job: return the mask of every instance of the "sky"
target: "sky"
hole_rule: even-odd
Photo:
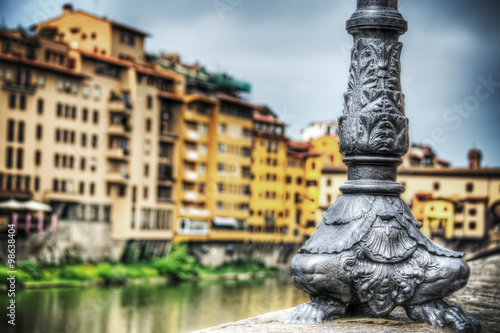
[[[235,78],[252,83],[252,91],[248,98],[252,103],[269,105],[288,124],[287,133],[292,139],[301,139],[300,130],[310,122],[337,118],[342,114],[343,97],[347,84],[352,37],[345,32],[345,23],[355,9],[356,0],[122,0],[118,1],[90,0],[74,0],[73,4],[76,9],[82,9],[138,28],[151,34],[146,43],[146,50],[151,53],[166,52],[180,54],[184,63],[199,62],[210,71],[227,72]],[[440,158],[450,161],[454,167],[467,166],[467,151],[475,147],[483,151],[483,166],[500,167],[500,19],[500,2],[496,0],[400,0],[400,11],[408,22],[409,31],[400,38],[404,45],[402,57],[402,83],[406,101],[406,114],[410,121],[410,142],[432,145]],[[26,26],[59,15],[65,0],[0,0],[0,17],[9,27]]]

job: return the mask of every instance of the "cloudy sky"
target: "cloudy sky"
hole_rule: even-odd
[[[213,71],[225,71],[252,84],[253,90],[249,98],[252,102],[270,105],[289,124],[288,133],[292,138],[300,138],[300,129],[309,122],[337,118],[342,112],[342,95],[346,88],[349,64],[349,50],[352,44],[351,38],[345,31],[345,22],[355,9],[355,0],[123,0],[117,1],[73,1],[75,8],[89,11],[136,27],[151,33],[146,45],[148,52],[178,52],[186,63],[198,61]],[[473,147],[481,149],[484,155],[483,164],[489,166],[500,166],[500,19],[500,2],[496,0],[400,0],[400,10],[409,24],[409,31],[400,39],[404,44],[402,60],[403,72],[402,76],[403,90],[406,96],[406,111],[410,121],[411,142],[432,144],[439,156],[452,162],[453,166],[465,166],[467,151]],[[47,18],[59,15],[64,0],[0,0],[0,16],[10,28],[20,24],[27,26]]]

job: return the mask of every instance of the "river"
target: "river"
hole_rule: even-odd
[[[280,278],[276,277],[246,281],[187,283],[176,285],[146,285],[104,288],[97,287],[56,289],[20,290],[16,296],[16,329],[7,323],[6,315],[1,315],[0,332],[35,333],[184,333],[250,317],[295,306],[308,300],[307,295],[297,290],[288,282],[290,278]],[[8,305],[7,292],[1,292],[0,297],[0,307],[5,310]]]

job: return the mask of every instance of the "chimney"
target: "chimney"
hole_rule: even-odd
[[[74,8],[73,10],[73,5],[71,3],[67,3],[65,4],[64,4],[62,8],[63,10],[63,16],[65,16],[73,12]]]
[[[479,169],[482,157],[482,154],[480,150],[476,149],[471,149],[468,154],[468,165],[469,169]]]

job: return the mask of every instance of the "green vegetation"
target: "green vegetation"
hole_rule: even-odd
[[[168,257],[162,258],[154,258],[146,262],[137,262],[137,249],[130,247],[125,250],[123,264],[110,261],[98,263],[85,263],[77,258],[65,259],[63,264],[54,266],[42,266],[30,261],[20,262],[17,267],[16,281],[30,286],[35,285],[43,286],[52,283],[62,283],[66,285],[78,285],[86,281],[111,285],[121,285],[126,283],[128,279],[141,279],[159,277],[168,277],[169,281],[174,282],[193,281],[204,277],[228,274],[267,272],[272,272],[276,269],[267,267],[262,259],[238,259],[224,264],[218,267],[211,267],[200,264],[195,257],[190,255],[187,244],[176,244],[172,249]],[[0,266],[0,284],[6,284],[9,275],[7,267]]]

